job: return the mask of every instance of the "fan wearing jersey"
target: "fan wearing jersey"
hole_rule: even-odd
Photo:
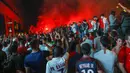
[[[52,60],[48,61],[46,67],[46,73],[67,73],[67,61],[69,57],[68,51],[67,53],[64,54],[66,55],[63,55],[63,49],[61,47],[57,46],[53,49],[53,56]]]
[[[83,56],[76,64],[76,73],[103,73],[104,72],[101,65],[98,60],[94,59],[95,58],[90,57],[91,46],[87,43],[83,44],[81,48],[83,55]]]

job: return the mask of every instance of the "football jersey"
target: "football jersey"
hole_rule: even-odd
[[[96,59],[89,57],[87,58],[82,58],[77,62],[76,66],[77,72],[82,73],[99,73],[96,71],[101,70],[101,67],[99,63]]]
[[[69,56],[67,52],[63,57],[60,57],[54,58],[51,60],[47,62],[46,69],[46,73],[67,73],[66,58],[67,60]]]
[[[130,48],[126,47],[122,47],[120,51],[119,52],[118,56],[118,60],[120,63],[124,63],[126,65],[124,65],[127,72],[128,73],[130,73]]]

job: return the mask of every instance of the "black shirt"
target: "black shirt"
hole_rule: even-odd
[[[3,65],[2,64],[7,57],[6,58],[6,53],[2,51],[0,51],[0,73],[3,73]]]
[[[76,62],[83,56],[76,52],[71,52],[70,55],[70,59],[68,61],[68,73],[76,73],[75,70],[76,72],[75,68],[76,66]]]

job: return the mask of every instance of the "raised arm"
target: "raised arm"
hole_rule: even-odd
[[[120,3],[118,3],[118,5],[129,13],[130,13],[130,9],[127,8]]]

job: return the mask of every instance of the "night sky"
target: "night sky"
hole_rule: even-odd
[[[17,12],[20,18],[23,22],[24,27],[25,25],[24,29],[27,30],[28,30],[30,25],[36,25],[37,21],[37,18],[39,14],[39,10],[42,4],[43,6],[44,2],[43,4],[44,0],[1,0],[7,3],[13,10]]]
[[[31,24],[36,25],[38,14],[39,16],[39,9],[43,3],[45,1],[43,0],[22,0],[22,4],[20,4],[24,7],[23,8],[22,12],[24,17],[24,22],[27,24]]]

